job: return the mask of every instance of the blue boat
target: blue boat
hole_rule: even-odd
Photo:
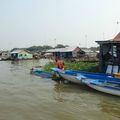
[[[113,78],[113,79],[108,80],[110,79],[83,79],[85,80],[81,81],[90,87],[96,90],[106,93],[113,95],[120,96],[120,79]]]
[[[61,77],[68,81],[79,84],[83,84],[82,80],[85,79],[89,79],[87,78],[92,79],[97,79],[95,78],[104,79],[112,79],[113,77],[113,76],[105,74],[99,73],[86,72],[74,70],[62,70],[58,68],[53,68],[50,70],[54,70],[53,71],[58,73]]]
[[[120,79],[116,78],[111,75],[99,73],[84,72],[75,70],[63,70],[56,68],[52,68],[53,71],[56,72],[62,77],[66,80],[67,80],[74,83],[81,84],[85,84],[92,88],[102,92],[114,95],[120,96]]]
[[[39,69],[31,69],[31,74],[32,74],[45,78],[52,78],[53,77],[52,73],[50,73],[46,71]]]

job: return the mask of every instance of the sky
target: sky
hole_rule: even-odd
[[[21,48],[33,46],[48,45],[55,47],[58,44],[68,45],[71,46],[90,47],[94,47],[98,46],[96,42],[94,41],[112,39],[120,30],[120,24],[116,24],[120,22],[120,0],[0,0],[0,50],[9,50],[13,48]]]

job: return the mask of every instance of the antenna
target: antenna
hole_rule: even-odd
[[[120,22],[118,21],[117,22],[118,25]]]
[[[116,28],[115,33],[116,35],[119,31],[119,25],[120,21],[117,21],[116,24]]]
[[[56,39],[57,38],[54,38],[55,46],[56,47],[57,46]]]
[[[87,49],[87,33],[85,36],[85,46]]]

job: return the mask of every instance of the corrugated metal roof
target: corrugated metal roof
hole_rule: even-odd
[[[87,48],[82,48],[83,51],[87,53],[89,53],[93,51]]]
[[[22,52],[24,50],[15,50],[11,52],[11,54],[18,53]]]
[[[48,52],[70,52],[74,51],[77,47],[71,46],[72,47],[60,48],[52,49],[45,51]]]
[[[120,43],[120,32],[112,39],[101,41],[95,41],[99,44],[103,44],[110,43]]]
[[[10,53],[12,54],[17,53],[26,52],[31,54],[30,51],[23,49],[16,49],[18,50],[14,50]]]

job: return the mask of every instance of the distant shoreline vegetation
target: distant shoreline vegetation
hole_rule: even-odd
[[[89,72],[99,72],[99,63],[97,62],[73,62],[66,60],[64,61],[65,65],[65,70],[69,69],[72,70],[77,70]],[[55,62],[50,62],[44,66],[43,65],[43,69],[50,72],[51,71],[50,68],[52,68],[56,67]]]
[[[13,48],[11,51],[18,49],[23,49],[27,50],[31,52],[38,52],[47,50],[57,48],[64,48],[69,46],[70,45],[66,45],[58,44],[54,47],[48,45],[38,46],[33,46],[26,48]],[[99,50],[99,47],[90,47],[90,49],[94,51]]]
[[[11,51],[18,49],[23,49],[27,50],[31,52],[40,52],[40,51],[52,49],[57,48],[64,48],[69,46],[67,45],[58,44],[54,47],[48,45],[38,46],[33,46],[26,48],[13,48]]]

